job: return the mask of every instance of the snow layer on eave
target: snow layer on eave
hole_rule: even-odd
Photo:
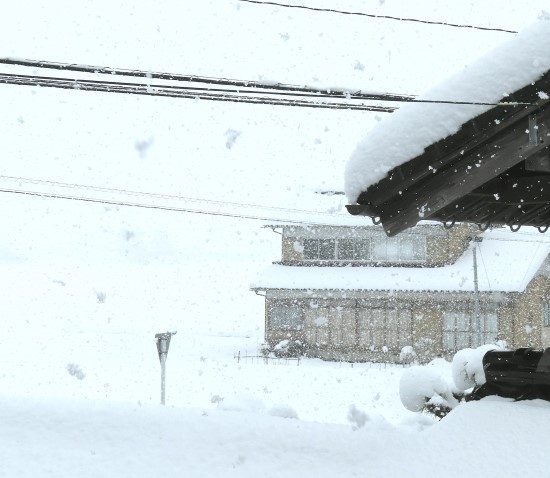
[[[350,203],[355,203],[360,193],[385,177],[390,170],[421,154],[431,144],[457,132],[465,122],[492,108],[488,106],[410,103],[403,106],[387,119],[375,126],[357,146],[346,166],[345,179],[345,192]],[[536,22],[442,83],[423,94],[417,99],[497,103],[506,96],[539,79],[550,67],[550,14],[544,12]]]
[[[261,289],[383,290],[392,291],[474,291],[473,253],[471,246],[454,264],[438,268],[402,267],[309,267],[272,265],[263,271],[251,287]],[[511,233],[497,231],[485,233],[477,253],[479,291],[522,292],[539,269],[550,252],[550,241],[540,242],[530,235],[512,237]]]

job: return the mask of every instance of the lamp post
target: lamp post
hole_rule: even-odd
[[[161,404],[165,405],[166,372],[166,361],[170,343],[171,337],[177,333],[176,331],[172,332],[159,333],[155,335],[157,349],[159,357],[161,368]]]

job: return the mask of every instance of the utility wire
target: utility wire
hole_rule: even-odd
[[[84,202],[119,206],[123,206],[165,211],[197,214],[255,220],[277,222],[285,224],[294,224],[308,226],[334,226],[334,223],[324,222],[314,222],[288,219],[284,219],[254,215],[209,211],[200,209],[180,208],[169,206],[101,199],[79,196],[57,194],[34,191],[0,188],[0,193],[16,194],[24,196],[30,196],[46,198],[61,199]],[[529,243],[546,244],[550,244],[550,241],[538,240],[524,240],[496,238],[484,238],[484,241],[495,241]]]
[[[318,226],[329,226],[334,224],[319,222],[312,222],[288,219],[283,219],[250,214],[241,214],[225,212],[209,211],[200,209],[180,208],[170,206],[149,204],[102,199],[79,196],[57,194],[34,191],[0,188],[0,193],[18,194],[20,195],[47,198],[61,199],[108,205],[123,206],[166,211],[188,213],[205,215],[237,218],[285,223],[286,224],[294,224]]]
[[[413,96],[404,94],[370,93],[354,92],[337,88],[317,88],[306,86],[267,82],[261,82],[249,80],[241,80],[161,72],[155,72],[133,69],[127,69],[55,62],[13,58],[0,58],[0,64],[14,65],[44,69],[50,69],[95,74],[103,74],[139,78],[167,80],[183,82],[209,84],[223,86],[231,86],[241,88],[266,90],[289,91],[295,93],[322,93],[327,96],[338,98],[346,97],[352,94],[356,99],[371,100],[384,100],[389,101],[391,97],[394,101],[412,99]]]
[[[489,291],[493,290],[492,289],[486,266],[484,261],[481,245],[481,243],[479,243],[477,248],[480,253],[481,259],[483,266],[487,282],[489,287]]]
[[[313,101],[302,99],[288,99],[272,98],[265,96],[250,96],[238,94],[229,94],[209,93],[205,91],[189,91],[183,87],[167,87],[159,85],[152,86],[146,84],[122,83],[93,80],[71,79],[10,74],[0,74],[0,83],[16,85],[48,87],[62,89],[128,94],[160,97],[183,98],[199,100],[276,105],[313,108],[357,110],[391,113],[397,109],[396,107],[348,103],[326,102]]]
[[[261,209],[286,212],[328,216],[333,217],[338,217],[338,215],[326,212],[318,212],[309,210],[305,210],[272,206],[267,206],[255,204],[213,200],[172,195],[129,190],[69,183],[29,178],[0,175],[0,179],[19,183],[23,182],[38,185],[43,185],[73,189],[79,189],[97,192],[116,193],[131,196],[173,200],[201,203],[215,204],[221,206],[232,206]]]
[[[437,99],[419,99],[414,96],[389,93],[374,93],[352,92],[344,90],[324,90],[281,84],[273,85],[257,83],[253,86],[244,86],[255,82],[233,80],[235,88],[218,88],[142,83],[133,83],[116,81],[79,79],[5,73],[0,73],[0,83],[18,85],[51,87],[65,89],[74,89],[155,96],[237,102],[335,109],[352,109],[392,113],[398,107],[334,102],[310,101],[306,98],[361,100],[393,102],[406,102],[436,104],[448,104],[482,106],[506,106],[515,105],[528,106],[532,103],[514,102],[500,102],[496,103]],[[0,58],[0,63],[15,64],[22,66],[31,66],[30,63],[34,63],[34,67],[40,69],[50,69],[50,63]],[[88,73],[101,71],[101,75],[111,71],[126,71],[99,67],[86,66],[81,68],[91,69]],[[214,81],[230,81],[225,79],[203,78],[206,84],[221,84]],[[144,77],[148,72],[136,70],[129,70],[134,77]],[[176,79],[176,75],[165,73],[157,73],[159,79],[163,75],[172,76],[174,81],[189,81],[185,79]],[[54,63],[53,65],[64,66],[65,71],[73,71],[73,65],[68,64]],[[265,95],[298,97],[301,99],[276,99]],[[264,96],[246,96],[259,94],[264,93]],[[81,66],[77,66],[74,71],[80,71]],[[254,91],[261,85],[261,91]]]
[[[458,24],[446,22],[424,20],[420,19],[408,18],[385,15],[379,15],[360,12],[343,11],[334,9],[329,9],[312,7],[301,5],[286,4],[268,1],[254,0],[237,0],[241,2],[256,4],[277,6],[281,7],[303,9],[320,12],[326,12],[350,15],[364,16],[369,18],[382,19],[413,22],[434,25],[446,26],[460,28],[477,29],[477,30],[501,32],[514,34],[519,32],[511,30],[463,24]]]

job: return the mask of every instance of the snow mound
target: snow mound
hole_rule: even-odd
[[[486,353],[492,350],[501,350],[500,346],[496,344],[486,344],[474,349],[468,348],[458,351],[453,358],[452,363],[452,375],[454,383],[459,390],[464,391],[473,387],[482,385],[486,382],[483,366],[483,358]]]

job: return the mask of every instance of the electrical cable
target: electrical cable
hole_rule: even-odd
[[[481,258],[481,262],[482,262],[485,274],[489,288],[489,291],[492,291],[492,289],[486,266],[484,261],[483,254],[481,248],[481,244],[480,242],[477,246],[477,249],[480,253]]]
[[[276,222],[287,224],[294,224],[318,226],[330,226],[331,224],[320,222],[310,222],[298,220],[267,217],[257,215],[253,215],[214,211],[209,211],[198,209],[180,208],[162,205],[158,205],[102,199],[78,196],[49,193],[34,191],[0,188],[0,193],[18,194],[25,196],[30,196],[57,199],[62,199],[92,203],[141,208],[147,209],[196,214],[256,220]]]
[[[369,93],[349,90],[316,88],[278,83],[274,84],[249,81],[175,74],[171,73],[152,73],[140,70],[128,70],[115,68],[10,58],[0,58],[0,64],[14,65],[39,69],[49,69],[106,75],[116,75],[137,78],[150,78],[183,82],[210,84],[236,87],[222,89],[203,87],[126,82],[99,80],[91,80],[2,73],[0,83],[45,86],[64,88],[86,89],[94,91],[105,91],[102,85],[108,85],[115,92],[142,94],[160,96],[211,99],[221,98],[216,93],[222,93],[256,95],[261,93],[253,90],[258,89],[266,95],[294,96],[304,98],[324,98],[394,102],[408,102],[434,104],[450,104],[480,106],[528,106],[532,103],[518,102],[484,102],[463,100],[427,99],[420,99],[415,96],[391,93]],[[370,111],[389,112],[395,111],[397,107],[386,107],[361,104],[355,107],[339,106],[333,108],[366,109]],[[290,100],[274,100],[283,104],[293,106],[311,106],[311,103],[301,104],[302,99],[295,104]],[[261,103],[261,96],[248,101],[244,99],[248,96],[238,96],[240,102]],[[313,107],[327,107],[318,105],[323,103],[315,102]],[[232,101],[232,98],[219,101]],[[123,87],[124,91],[117,91]],[[353,104],[345,103],[341,105]]]
[[[413,22],[433,25],[446,26],[458,28],[466,28],[487,31],[492,31],[515,34],[519,32],[516,31],[503,29],[464,24],[458,24],[446,22],[424,20],[420,19],[398,17],[386,15],[379,15],[360,12],[354,12],[331,9],[312,7],[301,5],[284,4],[270,1],[252,0],[237,0],[241,2],[246,3],[277,6],[281,7],[303,9],[320,12],[338,13],[339,14],[363,16],[371,18]]]
[[[0,83],[14,85],[48,87],[61,89],[130,94],[160,97],[183,98],[198,100],[203,100],[244,103],[316,108],[333,109],[359,110],[391,113],[398,108],[388,106],[368,105],[364,104],[310,101],[303,99],[286,99],[272,98],[265,96],[249,96],[233,93],[225,95],[221,94],[195,91],[189,91],[185,88],[179,87],[152,86],[145,84],[123,83],[94,80],[70,79],[51,77],[42,77],[26,75],[6,74],[0,74]]]
[[[141,208],[155,210],[196,214],[254,220],[267,221],[284,224],[294,224],[308,226],[334,226],[334,223],[324,222],[315,222],[290,219],[284,219],[248,214],[239,214],[235,213],[201,210],[203,209],[178,208],[169,206],[110,200],[78,196],[66,195],[34,191],[0,188],[0,193],[18,194],[24,196],[30,196],[57,199],[62,199],[92,203]],[[542,244],[550,244],[550,241],[540,240],[522,240],[484,237],[484,241],[495,241],[529,243],[534,243],[538,244],[537,249]],[[333,217],[338,218],[335,214]]]
[[[98,192],[115,193],[132,196],[183,201],[189,202],[213,204],[220,206],[230,206],[250,208],[315,215],[334,217],[338,217],[338,215],[326,212],[317,212],[315,211],[254,204],[212,200],[173,195],[146,192],[104,187],[86,185],[45,180],[22,177],[0,175],[0,179],[19,183],[24,182],[36,185],[43,185],[73,189],[78,189]]]
[[[372,93],[353,92],[339,88],[318,88],[306,86],[267,82],[209,77],[161,72],[156,72],[133,69],[127,69],[95,66],[91,65],[75,64],[4,57],[0,59],[0,64],[12,65],[42,69],[50,69],[83,73],[97,74],[176,81],[181,82],[209,84],[223,86],[232,86],[241,88],[267,90],[286,91],[297,93],[321,94],[339,99],[352,95],[354,99],[394,101],[412,99],[413,96],[404,94]]]

